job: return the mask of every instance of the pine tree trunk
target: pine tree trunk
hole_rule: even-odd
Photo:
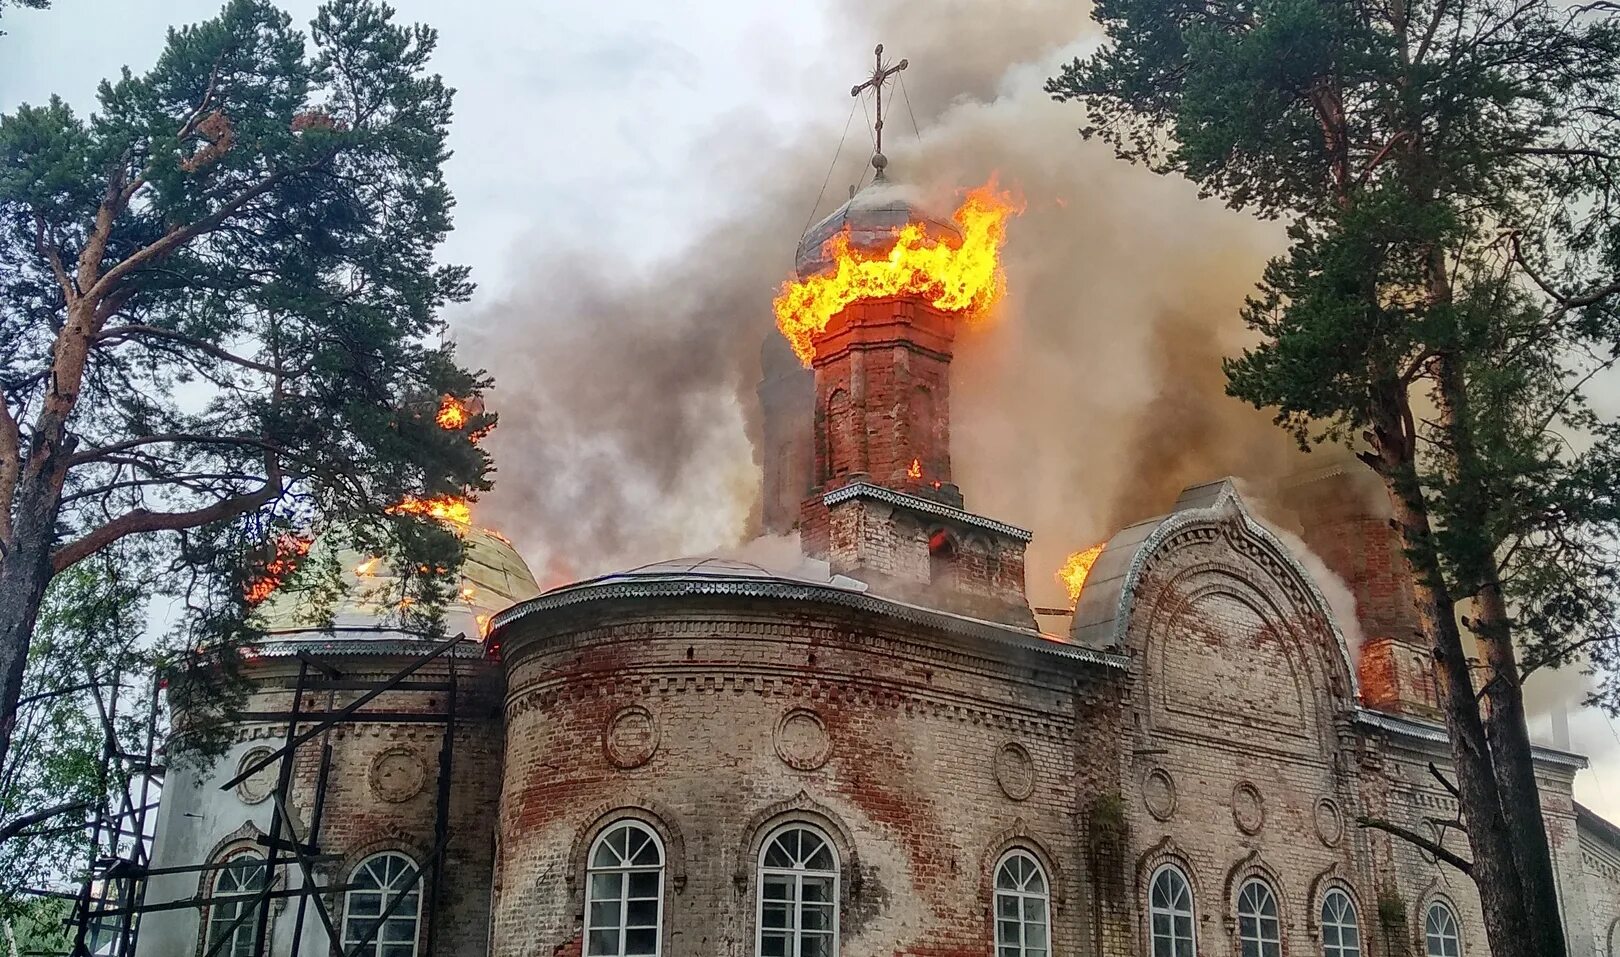
[[[4,766],[17,720],[17,707],[21,694],[29,647],[47,586],[52,576],[51,552],[58,497],[24,494],[14,512],[14,548],[0,562],[0,766]]]
[[[1482,691],[1487,704],[1483,719],[1502,806],[1522,884],[1528,928],[1536,953],[1548,957],[1564,957],[1566,949],[1555,878],[1534,766],[1511,627],[1492,543],[1482,532],[1489,524],[1485,478],[1473,433],[1466,386],[1455,358],[1444,354],[1434,362],[1440,387],[1436,390],[1437,420],[1447,439],[1443,446],[1452,459],[1453,501],[1458,520],[1472,533],[1456,537],[1460,546],[1475,553],[1455,556],[1460,575],[1474,588],[1475,612],[1471,629],[1490,672]]]
[[[1426,506],[1418,486],[1411,442],[1402,439],[1411,431],[1403,425],[1404,395],[1393,386],[1384,390],[1375,412],[1373,464],[1387,486],[1395,524],[1412,568],[1415,604],[1421,632],[1430,644],[1438,679],[1437,683],[1453,758],[1461,814],[1466,823],[1472,856],[1471,875],[1479,895],[1492,957],[1544,957],[1530,941],[1528,919],[1511,837],[1501,803],[1491,755],[1448,590],[1440,570]]]

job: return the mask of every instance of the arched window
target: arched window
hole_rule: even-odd
[[[255,896],[263,891],[265,876],[261,857],[255,852],[244,852],[228,857],[213,882],[213,902],[209,905],[206,940],[208,948],[218,957],[250,957],[257,953],[256,940],[258,917]]]
[[[1165,865],[1155,873],[1150,884],[1149,903],[1152,946],[1152,957],[1196,957],[1197,949],[1194,927],[1194,900],[1190,885],[1184,873],[1175,865]]]
[[[656,955],[660,953],[664,855],[660,840],[650,828],[637,821],[620,821],[603,832],[592,847],[587,870],[586,957],[627,957],[633,955]]]
[[[838,861],[836,852],[826,834],[807,824],[790,824],[772,833],[762,847],[758,877],[758,923],[757,954],[761,957],[838,957]]]
[[[932,532],[928,540],[930,567],[930,581],[936,585],[954,585],[957,560],[957,547],[955,542],[947,531],[942,529]]]
[[[361,957],[416,957],[421,920],[421,896],[416,863],[408,857],[398,852],[384,852],[365,859],[352,871],[348,883],[355,886],[345,894],[342,946],[346,954],[366,940],[358,952]]]
[[[1460,957],[1461,953],[1459,926],[1455,915],[1449,906],[1437,901],[1428,906],[1425,914],[1424,931],[1426,957]]]
[[[1353,901],[1342,889],[1332,888],[1323,897],[1320,918],[1323,952],[1323,957],[1361,957],[1361,950],[1357,914]]]
[[[1280,924],[1276,899],[1269,885],[1259,879],[1251,879],[1243,884],[1238,895],[1237,914],[1241,957],[1280,957],[1281,948]]]
[[[997,868],[995,880],[995,908],[997,957],[1046,957],[1049,950],[1049,897],[1047,880],[1039,862],[1028,851],[1014,850],[1004,856]]]

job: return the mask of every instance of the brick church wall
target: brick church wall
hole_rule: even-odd
[[[582,929],[584,854],[596,832],[622,814],[655,822],[671,853],[665,953],[673,956],[752,953],[755,932],[754,869],[760,841],[774,822],[801,819],[825,827],[843,847],[842,945],[845,957],[980,954],[991,950],[990,872],[1006,849],[1025,846],[1046,862],[1054,884],[1056,940],[1092,939],[1094,906],[1084,836],[1076,824],[1076,784],[1088,792],[1115,790],[1116,767],[1108,750],[1075,749],[1079,711],[1110,726],[1107,687],[1083,667],[1043,654],[881,623],[776,606],[705,607],[634,607],[542,636],[507,636],[510,670],[494,954],[578,954]]]

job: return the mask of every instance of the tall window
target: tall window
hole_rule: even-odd
[[[346,893],[342,943],[346,954],[365,940],[365,946],[359,950],[360,957],[416,957],[421,919],[421,896],[416,863],[398,852],[384,852],[363,860],[350,875],[349,884],[356,886]]]
[[[256,939],[258,918],[255,896],[263,891],[265,876],[261,856],[252,852],[245,852],[226,859],[227,866],[219,870],[213,885],[214,900],[208,910],[207,946],[219,957],[250,957],[257,952]]]
[[[765,842],[761,854],[758,877],[759,899],[757,952],[760,957],[836,957],[838,950],[838,859],[826,834],[806,824],[792,824],[775,831]]]
[[[1027,851],[1015,850],[1004,856],[996,871],[994,896],[995,902],[997,957],[1047,957],[1049,946],[1049,900],[1047,880],[1039,862]]]
[[[1156,872],[1150,884],[1149,905],[1152,945],[1152,957],[1196,957],[1197,950],[1194,928],[1194,900],[1190,885],[1184,873],[1173,865],[1166,865]]]
[[[1461,953],[1459,926],[1454,913],[1445,903],[1435,902],[1430,904],[1426,911],[1424,932],[1426,957],[1460,957]]]
[[[1238,895],[1237,912],[1241,957],[1280,957],[1281,951],[1280,925],[1276,900],[1271,888],[1263,881],[1252,879],[1243,884]]]
[[[1354,903],[1345,891],[1335,888],[1329,890],[1323,897],[1320,919],[1323,950],[1323,957],[1361,957],[1358,920]]]
[[[606,829],[593,845],[588,865],[587,886],[587,957],[627,957],[631,955],[655,955],[660,954],[662,885],[664,859],[660,840],[650,828],[636,821],[622,821]]]

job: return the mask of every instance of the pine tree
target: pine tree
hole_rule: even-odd
[[[429,630],[443,619],[432,611],[450,587],[434,571],[456,562],[460,545],[445,529],[387,513],[405,495],[458,494],[487,487],[488,459],[470,439],[493,422],[481,414],[450,430],[434,422],[443,396],[476,397],[487,378],[460,367],[443,343],[442,306],[471,294],[465,268],[435,264],[434,252],[451,227],[452,201],[442,174],[452,92],[426,68],[436,35],[426,27],[396,25],[390,8],[367,0],[333,0],[320,8],[306,37],[269,0],[231,0],[215,20],[172,31],[153,69],[102,83],[96,113],[81,117],[59,98],[0,117],[0,603],[0,754],[8,750],[32,632],[52,577],[122,542],[154,541],[160,584],[184,601],[191,635],[200,644],[241,632],[247,613],[244,589],[253,564],[276,564],[277,542],[294,529],[320,524],[360,539],[401,541],[400,566],[430,569],[411,586],[425,599],[411,610]]]
[[[1587,384],[1614,364],[1620,325],[1620,194],[1620,11],[1609,2],[1565,9],[1540,0],[1377,0],[1373,2],[1100,0],[1093,11],[1109,42],[1047,83],[1055,97],[1084,101],[1090,123],[1081,132],[1111,141],[1122,157],[1189,178],[1233,206],[1289,219],[1289,250],[1272,262],[1243,316],[1261,342],[1227,365],[1230,393],[1276,413],[1301,442],[1347,441],[1384,481],[1413,574],[1422,634],[1432,648],[1473,860],[1449,855],[1479,886],[1491,947],[1496,955],[1563,955],[1565,946],[1524,714],[1517,641],[1539,668],[1586,645],[1600,661],[1613,661],[1616,430],[1585,406]],[[1479,694],[1469,670],[1462,627],[1470,630],[1487,668]]]

